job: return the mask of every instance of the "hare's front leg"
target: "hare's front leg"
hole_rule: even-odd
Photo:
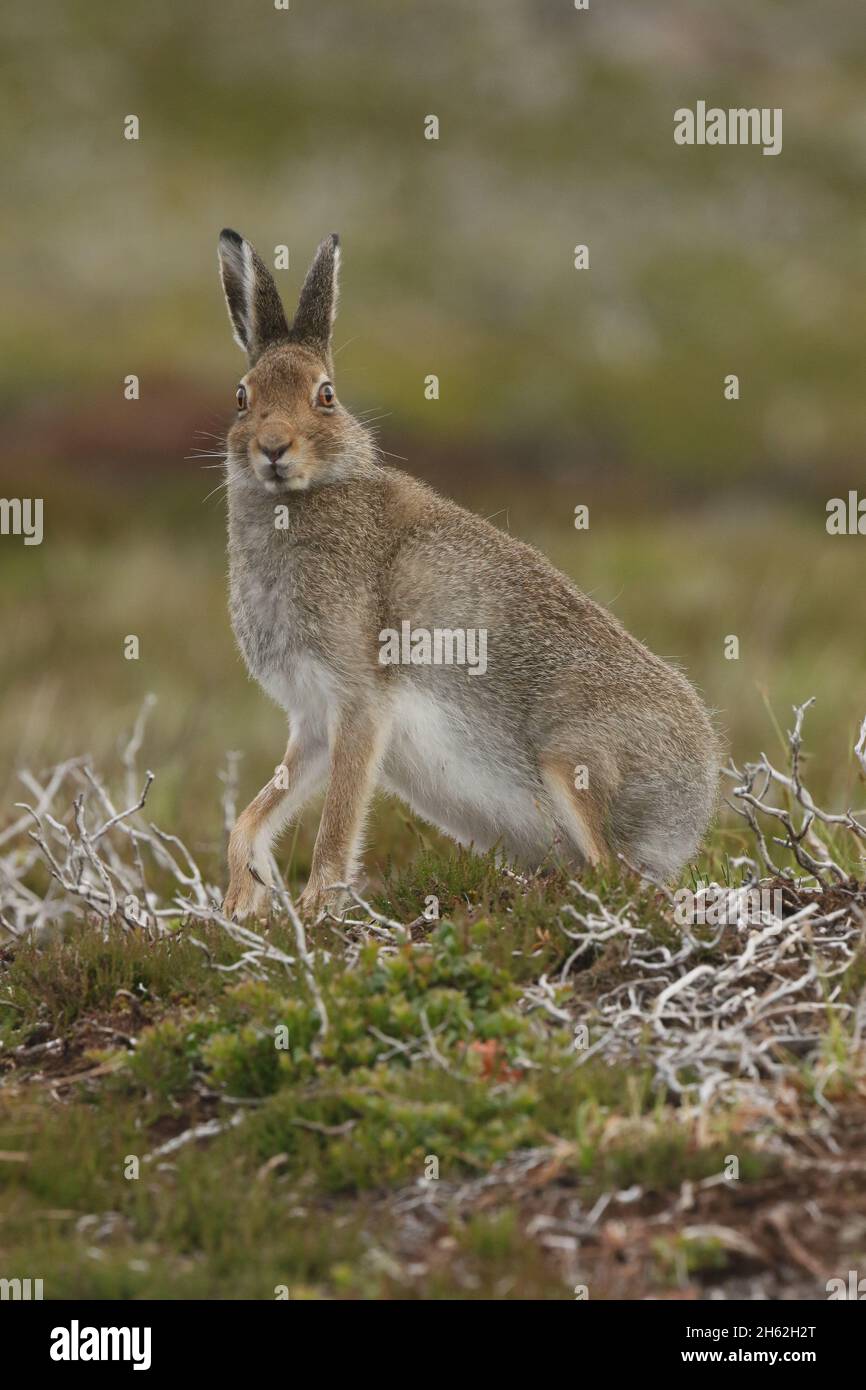
[[[300,899],[300,906],[305,917],[313,921],[328,909],[338,910],[341,895],[332,888],[336,883],[349,883],[354,878],[366,816],[375,785],[377,767],[386,736],[386,720],[367,709],[345,712],[340,719],[332,745],[329,783],[313,854],[309,881]]]
[[[229,884],[223,906],[224,915],[239,919],[264,909],[267,902],[269,881],[268,856],[273,840],[324,782],[327,771],[327,757],[325,748],[314,748],[293,737],[289,742],[283,759],[272,778],[242,812],[233,828],[228,845]]]

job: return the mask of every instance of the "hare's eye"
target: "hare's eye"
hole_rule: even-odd
[[[241,385],[237,389],[236,395],[237,409],[244,412],[247,408],[247,393],[245,387]]]
[[[332,407],[335,403],[335,393],[331,383],[325,382],[319,388],[317,396],[317,404],[326,407]]]

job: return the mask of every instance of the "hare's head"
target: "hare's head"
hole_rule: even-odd
[[[289,327],[274,279],[250,243],[228,228],[221,233],[219,243],[220,273],[235,340],[247,354],[249,367],[236,388],[237,417],[228,435],[228,465],[230,477],[274,493],[297,491],[351,477],[372,453],[367,431],[339,404],[333,380],[331,333],[336,311],[339,252],[337,235],[328,236],[319,246],[302,288],[297,311]]]

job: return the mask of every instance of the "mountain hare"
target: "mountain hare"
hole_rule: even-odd
[[[266,905],[269,850],[274,838],[318,791],[327,788],[302,910],[311,919],[341,900],[333,885],[350,882],[356,873],[366,813],[376,785],[396,795],[423,818],[479,852],[494,846],[512,863],[536,866],[553,852],[573,863],[595,865],[621,852],[631,863],[664,880],[672,877],[698,848],[716,795],[718,748],[708,716],[689,681],[649,651],[535,551],[395,468],[381,466],[370,433],[336,398],[331,342],[337,295],[338,237],[321,243],[304,283],[294,321],[288,324],[274,280],[249,242],[224,229],[219,244],[221,278],[235,339],[248,356],[249,368],[237,388],[237,417],[228,435],[227,476],[231,619],[249,671],[289,715],[289,742],[276,774],[241,814],[230,838],[226,914],[240,918]]]

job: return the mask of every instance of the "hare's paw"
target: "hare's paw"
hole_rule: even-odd
[[[265,910],[267,902],[267,886],[253,865],[248,864],[232,875],[223,905],[223,916],[239,921],[246,917],[259,914]]]
[[[325,897],[321,890],[309,884],[301,894],[298,900],[298,911],[305,922],[312,924],[316,923],[326,912]]]
[[[325,887],[311,880],[302,893],[298,902],[299,911],[305,921],[314,924],[327,915],[338,917],[346,905],[346,895],[344,891]]]

